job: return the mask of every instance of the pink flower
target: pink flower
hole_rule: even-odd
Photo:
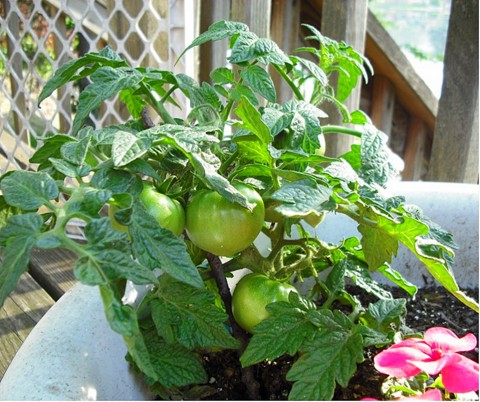
[[[476,337],[472,334],[468,334],[461,338],[448,329],[441,327],[433,327],[426,331],[423,339],[415,338],[410,338],[396,344],[376,355],[374,359],[376,369],[380,372],[399,378],[412,377],[423,371],[430,375],[441,373],[443,385],[448,392],[461,393],[479,390],[479,364],[457,353],[474,349],[477,343]]]
[[[421,395],[406,396],[402,398],[393,399],[396,401],[404,401],[408,400],[413,401],[441,401],[442,399],[442,394],[439,389],[430,389],[427,391],[425,391],[425,393]],[[362,398],[361,401],[378,401],[378,399],[372,398]]]
[[[427,390],[424,394],[405,397],[394,399],[399,401],[404,400],[425,400],[438,401],[442,401],[442,394],[440,390],[438,389],[429,389],[431,390]],[[372,398],[363,398],[360,400],[365,401],[375,401],[378,399]]]

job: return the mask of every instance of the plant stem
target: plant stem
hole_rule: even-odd
[[[209,264],[227,313],[231,325],[233,336],[241,342],[242,346],[238,352],[239,358],[248,344],[247,334],[245,332],[237,323],[233,315],[232,306],[232,298],[228,283],[224,274],[223,265],[218,256],[208,253],[207,258]],[[242,380],[246,386],[249,397],[255,400],[260,400],[259,390],[260,386],[259,383],[255,380],[252,366],[248,367],[242,369]]]
[[[362,136],[362,133],[360,131],[346,127],[337,125],[327,125],[322,127],[322,132],[323,134],[336,133],[346,134],[355,136],[359,138],[363,137]]]
[[[173,118],[168,112],[165,107],[163,103],[157,100],[150,90],[148,86],[144,83],[142,82],[141,84],[143,87],[152,105],[156,110],[164,122],[170,124],[176,124],[175,120]]]
[[[285,72],[281,67],[273,63],[272,64],[276,70],[282,77],[285,80],[292,90],[297,98],[297,99],[301,100],[305,100],[303,96],[295,84]]]

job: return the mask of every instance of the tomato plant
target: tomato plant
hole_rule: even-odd
[[[435,278],[460,300],[478,312],[478,303],[460,291],[451,272],[455,245],[452,236],[399,197],[386,198],[381,190],[398,175],[386,135],[374,127],[364,112],[347,110],[343,102],[361,78],[368,79],[371,68],[369,61],[348,45],[326,38],[314,27],[307,25],[309,45],[288,56],[272,40],[258,37],[245,24],[221,20],[199,35],[185,51],[210,41],[227,40],[229,48],[226,64],[210,72],[211,81],[199,83],[187,75],[153,68],[132,67],[109,47],[72,59],[54,73],[39,95],[39,104],[65,84],[82,78],[92,81],[81,93],[70,133],[55,133],[38,141],[42,144],[29,160],[38,170],[6,172],[0,179],[0,249],[2,260],[0,275],[0,305],[27,269],[32,249],[64,247],[78,255],[72,271],[79,282],[99,287],[109,326],[124,337],[129,361],[162,398],[189,398],[209,381],[198,352],[238,348],[245,378],[253,378],[251,365],[288,354],[296,358],[286,377],[293,385],[289,398],[327,400],[333,397],[336,385],[345,387],[363,357],[363,348],[391,343],[404,328],[405,299],[396,299],[371,276],[377,271],[411,297],[417,289],[390,266],[400,244],[409,249]],[[329,214],[343,214],[357,223],[360,237],[347,238],[336,244],[327,243],[310,228]],[[87,118],[102,102],[117,95],[132,115],[126,123],[97,127],[86,125]],[[247,268],[253,273],[238,286],[233,302],[239,324],[252,331],[254,310],[263,319],[248,337],[235,320],[228,278],[232,272]],[[341,156],[324,154],[330,133],[355,136],[357,142]],[[124,295],[127,281],[150,289],[138,308],[125,302]],[[176,94],[183,93],[190,103],[186,118],[173,118],[165,104],[178,106]],[[379,299],[365,307],[345,288],[348,281]],[[327,101],[337,107],[345,124],[329,125],[322,109]],[[78,243],[66,231],[73,218],[85,221],[84,240]],[[280,103],[271,71],[291,89],[291,98]],[[242,289],[249,277],[262,290],[251,294]],[[257,385],[245,382],[252,399],[258,399]],[[241,311],[246,302],[255,302],[245,319]],[[175,199],[186,200],[186,231],[182,207]],[[302,292],[291,291],[291,285],[302,285]],[[153,125],[152,111],[160,121]],[[108,217],[104,206],[113,206]],[[335,74],[336,88],[329,80]],[[158,191],[144,182],[154,182]]]
[[[235,184],[234,186],[248,201],[254,205],[251,211],[235,203],[229,201],[216,192],[211,190],[202,189],[192,195],[188,202],[186,210],[186,227],[189,238],[197,247],[219,256],[230,256],[243,250],[251,245],[260,232],[264,221],[264,205],[261,196],[254,190],[243,184]]]
[[[240,326],[247,331],[253,333],[254,327],[265,319],[270,316],[266,308],[271,303],[282,301],[288,301],[288,296],[290,292],[297,292],[296,288],[289,284],[270,279],[266,275],[255,273],[251,273],[242,277],[236,286],[233,293],[232,302],[233,315]]]

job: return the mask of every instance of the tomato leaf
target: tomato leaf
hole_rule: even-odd
[[[230,335],[225,324],[228,318],[226,314],[215,305],[215,296],[208,290],[195,288],[167,277],[161,277],[161,284],[157,293],[158,298],[151,300],[152,317],[158,332],[168,342],[177,342],[191,350],[197,347],[204,348],[222,348],[235,349],[240,346],[239,342]]]
[[[119,167],[124,166],[144,155],[149,150],[152,145],[152,141],[148,138],[144,138],[137,136],[125,131],[117,131],[115,134],[111,149],[113,162],[114,166]]]
[[[266,70],[258,65],[250,65],[248,68],[240,71],[240,75],[243,79],[251,88],[254,91],[262,96],[268,101],[273,103],[276,102],[276,92],[274,84],[272,79]]]
[[[391,324],[394,324],[397,330],[401,327],[402,321],[406,314],[406,299],[392,299],[390,300],[380,300],[374,303],[370,303],[365,314],[363,314],[360,320],[365,325],[382,333],[387,333],[392,330]]]
[[[313,180],[305,179],[289,183],[284,185],[272,195],[272,199],[283,202],[284,203],[276,208],[282,215],[291,217],[306,216],[313,212],[319,212],[331,210],[330,198],[332,194],[332,190],[327,187],[317,185]]]
[[[42,90],[38,98],[38,104],[40,105],[42,101],[51,95],[53,91],[70,81],[75,81],[82,77],[75,74],[79,69],[87,65],[92,64],[94,65],[93,69],[97,68],[102,65],[113,66],[111,67],[126,66],[127,64],[112,48],[107,46],[99,52],[91,52],[81,57],[72,60],[62,65],[48,81]],[[89,71],[91,74],[92,70]]]
[[[196,267],[192,262],[188,253],[184,242],[181,238],[174,235],[171,231],[160,226],[147,212],[142,204],[138,200],[133,203],[131,223],[129,226],[129,232],[132,238],[134,254],[141,264],[145,266],[151,270],[159,268],[174,278],[196,288],[203,288],[204,284],[200,275]]]
[[[282,66],[286,64],[291,64],[290,60],[283,51],[279,48],[277,44],[271,40],[266,38],[258,38],[258,36],[250,32],[240,33],[232,48],[230,56],[228,58],[229,62],[233,64],[240,64],[252,60],[257,60],[261,63],[266,65],[273,63]]]
[[[33,213],[17,215],[11,216],[0,230],[0,244],[5,246],[2,251],[3,258],[0,273],[0,307],[7,297],[15,288],[21,275],[28,270],[28,265],[32,249],[35,245],[37,236],[38,236],[43,225],[43,220],[41,216]]]
[[[123,304],[121,301],[116,298],[113,290],[110,286],[100,285],[99,287],[101,296],[105,309],[107,319],[113,331],[125,336],[132,336],[139,332],[138,322],[135,311],[132,306]]]
[[[305,346],[305,352],[293,365],[286,377],[288,381],[295,381],[289,396],[289,400],[332,400],[337,383],[343,387],[347,386],[350,379],[355,372],[357,363],[363,362],[363,339],[357,328],[352,325],[348,318],[339,312],[333,313],[328,310],[321,310],[319,317],[323,330],[317,332],[315,338]]]
[[[115,68],[108,66],[98,68],[91,76],[92,83],[85,88],[81,93],[79,99],[79,106],[72,125],[72,132],[77,133],[83,123],[84,119],[105,100],[111,97],[118,92],[125,89],[134,87],[142,80],[142,76],[138,71],[128,67],[119,67]]]
[[[255,327],[255,332],[243,354],[240,359],[243,367],[253,365],[265,360],[273,360],[282,355],[287,353],[293,355],[300,349],[305,341],[312,340],[318,328],[311,321],[311,315],[316,311],[314,305],[306,299],[300,299],[296,292],[291,292],[289,296],[289,302],[276,302],[268,305],[267,310],[271,315]]]
[[[183,51],[179,57],[180,60],[184,53],[195,46],[199,46],[205,43],[212,41],[216,41],[228,38],[232,36],[237,35],[244,32],[249,32],[249,29],[247,25],[239,22],[227,21],[219,21],[209,26],[208,30],[204,32],[197,36],[187,48]]]
[[[198,356],[180,344],[177,343],[173,345],[166,342],[163,338],[159,337],[155,329],[150,329],[143,332],[143,338],[148,351],[148,356],[149,368],[153,369],[154,373],[153,378],[166,387],[179,387],[194,383],[205,383],[207,380],[207,375]],[[146,360],[144,356],[140,356],[143,362]]]
[[[267,126],[263,121],[259,112],[245,97],[242,97],[237,108],[235,109],[235,113],[242,119],[241,123],[234,124],[242,127],[255,135],[263,144],[267,144],[271,142],[273,138]]]
[[[75,165],[80,165],[84,163],[88,150],[90,144],[91,136],[87,136],[78,141],[70,141],[65,143],[60,147],[60,151],[61,155],[65,161],[69,162]]]
[[[59,190],[56,183],[47,173],[41,172],[19,171],[15,171],[7,176],[1,181],[0,186],[4,196],[5,200],[9,205],[17,207],[23,210],[35,210],[58,196]]]
[[[361,242],[365,257],[366,260],[369,266],[372,271],[376,270],[386,262],[391,263],[392,257],[397,255],[398,247],[398,240],[383,232],[377,230],[369,226],[360,224],[357,228],[362,235]]]

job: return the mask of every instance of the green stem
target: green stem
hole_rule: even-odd
[[[322,127],[322,132],[323,134],[336,133],[346,134],[355,136],[359,138],[363,137],[362,136],[362,133],[360,131],[346,127],[342,126],[334,125],[327,125]]]
[[[156,110],[164,122],[170,124],[176,124],[176,123],[172,116],[169,114],[164,105],[161,101],[158,101],[150,90],[148,86],[143,82],[141,84],[143,87],[146,93],[149,98],[152,105]]]
[[[162,97],[159,102],[162,104],[167,101],[167,100],[170,96],[178,87],[178,85],[172,85],[172,86]]]
[[[295,84],[281,67],[273,63],[272,64],[276,70],[282,77],[285,80],[292,90],[297,98],[297,99],[301,100],[305,100],[303,96]]]

